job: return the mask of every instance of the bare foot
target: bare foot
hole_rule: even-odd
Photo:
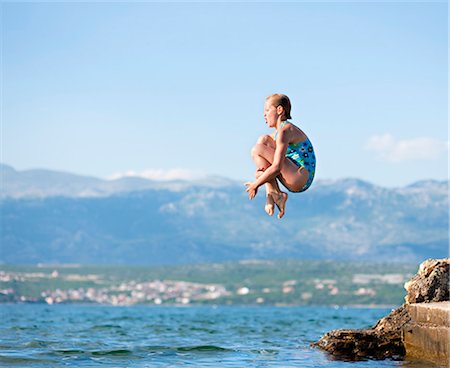
[[[277,192],[272,192],[271,195],[279,211],[278,218],[280,219],[284,216],[285,212],[285,208],[286,202],[288,198],[288,194],[284,192],[276,193]]]
[[[269,192],[266,197],[266,199],[265,212],[270,216],[272,216],[274,213],[274,201],[272,196]]]

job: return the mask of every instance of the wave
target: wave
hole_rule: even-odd
[[[231,352],[235,350],[231,349],[225,348],[219,346],[211,345],[200,345],[196,346],[191,346],[179,347],[175,348],[176,351],[187,352],[195,351],[206,352]]]
[[[126,355],[132,355],[133,353],[133,351],[125,349],[118,349],[116,350],[97,351],[93,351],[89,353],[91,353],[91,355],[97,356],[101,355],[100,356],[108,355],[106,356],[116,356],[121,355],[119,356]]]
[[[22,366],[25,364],[46,364],[50,366],[56,363],[55,361],[46,359],[33,358],[14,356],[8,356],[0,355],[0,365],[7,364],[8,364],[8,367],[16,365],[16,364]]]
[[[84,354],[88,353],[86,351],[77,349],[59,349],[61,350],[57,350],[51,351],[54,353],[60,355],[71,355]]]
[[[80,355],[105,356],[130,355],[132,355],[133,351],[126,349],[101,350],[91,351],[82,350],[76,349],[64,349],[62,350],[56,350],[53,352],[59,355]]]
[[[122,327],[123,326],[112,324],[104,324],[100,325],[96,325],[91,327],[90,330],[95,330],[112,329],[121,329]]]
[[[53,341],[49,341],[43,340],[35,339],[33,340],[28,342],[23,345],[27,348],[42,348],[49,347],[49,346],[57,344],[59,342]]]
[[[123,349],[117,349],[99,350],[91,351],[76,349],[64,349],[54,350],[53,353],[60,355],[79,355],[102,356],[130,356],[143,351],[149,353],[192,352],[234,352],[235,350],[214,345],[195,345],[191,346],[153,346],[139,347],[135,350]]]
[[[160,346],[148,346],[140,347],[139,350],[152,353],[175,352],[235,352],[236,350],[219,346],[213,345],[203,345],[181,346]]]

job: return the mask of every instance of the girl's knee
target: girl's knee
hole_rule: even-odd
[[[263,147],[263,145],[258,143],[254,145],[251,150],[251,155],[252,157],[260,155],[262,151]]]
[[[268,146],[264,144],[258,143],[254,145],[251,150],[251,155],[252,157],[261,156],[263,157],[266,156],[265,152],[267,152]]]
[[[257,144],[261,144],[266,145],[271,144],[269,143],[273,142],[273,138],[269,135],[263,135],[259,137],[257,141]]]

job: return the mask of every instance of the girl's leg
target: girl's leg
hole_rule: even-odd
[[[309,171],[303,167],[299,167],[289,159],[285,157],[282,167],[280,175],[277,177],[287,189],[293,192],[298,192],[304,187],[309,177]],[[274,140],[269,136],[263,136],[258,140],[257,144],[253,147],[252,154],[257,165],[259,169],[258,163],[266,163],[264,170],[272,164],[276,146]],[[274,180],[269,184],[268,189],[275,203],[280,210],[279,219],[284,215],[284,208],[287,197],[287,193],[282,192],[278,187],[278,183]]]
[[[265,184],[266,192],[266,199],[265,212],[271,217],[274,213],[274,208],[275,204],[274,200],[270,191],[271,189],[274,185],[273,183],[267,183]],[[255,177],[258,179],[261,174],[265,171],[261,170],[257,170]],[[279,184],[276,181],[275,179],[275,184]],[[277,186],[278,185],[274,186],[277,187]]]
[[[274,208],[275,202],[272,194],[280,193],[281,192],[278,185],[276,179],[269,181],[265,184],[266,194],[266,199],[265,212],[271,217],[274,213]],[[257,180],[271,164],[258,155],[252,155],[256,165],[257,169],[255,175]]]
[[[277,177],[285,187],[289,190],[293,192],[297,192],[301,190],[306,183],[309,177],[309,173],[307,169],[303,167],[299,167],[293,162],[289,159],[285,157],[282,167],[280,175]],[[275,143],[270,136],[265,136],[265,140],[269,142],[272,140],[274,144],[267,144],[257,143],[254,147],[252,152],[255,156],[259,156],[261,160],[265,160],[269,165],[266,167],[270,166],[273,161],[275,150]],[[263,142],[263,137],[262,136],[258,142]]]
[[[252,158],[255,163],[257,169],[255,175],[256,178],[258,179],[266,169],[270,166],[273,159],[273,154],[271,161],[259,154],[261,151],[259,146],[263,145],[268,147],[275,151],[275,142],[271,136],[267,135],[263,135],[258,139],[256,144],[252,150]],[[278,193],[282,193],[277,182],[275,178],[265,184],[267,194],[275,192]]]
[[[258,178],[272,163],[275,150],[275,142],[272,137],[266,135],[259,138],[256,145],[252,148],[252,157],[257,167],[256,178]],[[288,196],[288,194],[281,191],[278,184],[277,180],[273,179],[265,185],[266,189],[266,201],[265,210],[271,217],[274,212],[274,204],[276,204],[279,211],[278,219],[284,217],[285,206]]]

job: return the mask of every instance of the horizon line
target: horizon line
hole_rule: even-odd
[[[0,168],[7,167],[19,173],[30,171],[45,171],[53,173],[71,175],[80,177],[89,178],[110,182],[130,178],[134,178],[163,183],[178,182],[196,182],[213,178],[239,183],[240,182],[245,182],[245,179],[237,179],[212,173],[204,173],[190,178],[184,177],[172,177],[164,179],[158,178],[153,178],[139,174],[139,173],[131,170],[127,171],[124,175],[104,177],[87,174],[82,174],[69,171],[45,168],[40,167],[18,170],[12,165],[0,162]],[[332,178],[317,178],[315,183],[326,183],[343,181],[348,180],[356,180],[370,184],[374,186],[388,188],[400,188],[412,186],[418,183],[429,182],[448,183],[449,179],[426,178],[417,180],[405,185],[395,185],[391,186],[376,184],[370,180],[355,176],[346,176],[348,177]],[[140,171],[170,172],[183,169],[148,169]],[[3,169],[0,176],[3,182]],[[137,175],[126,174],[132,172],[133,172]]]

